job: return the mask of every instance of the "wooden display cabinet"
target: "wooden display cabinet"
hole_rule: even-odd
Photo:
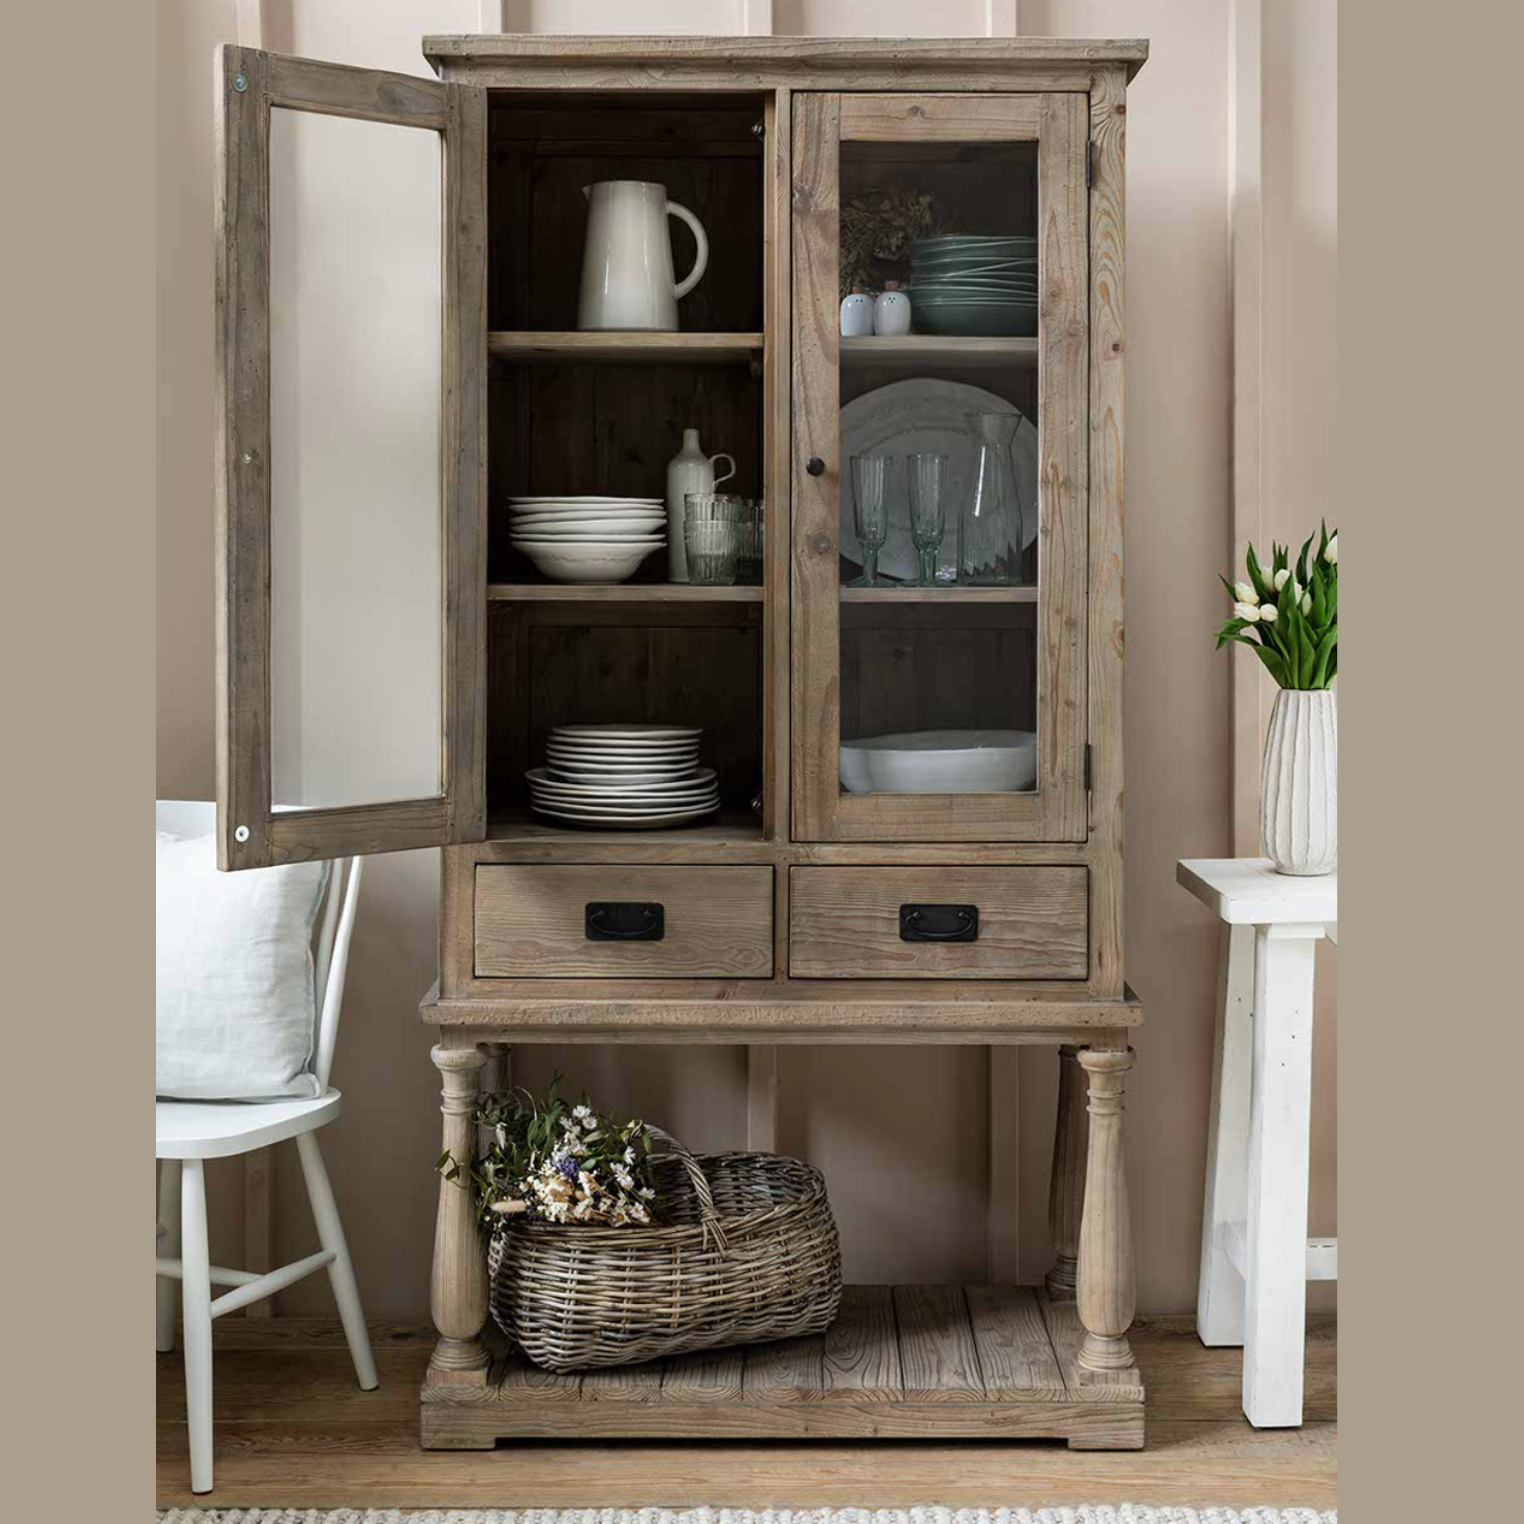
[[[446,1147],[467,1151],[484,1067],[501,1083],[512,1043],[744,1043],[763,1066],[776,1043],[1055,1044],[1062,1054],[1051,1212],[1057,1259],[1044,1287],[851,1288],[828,1336],[563,1379],[529,1368],[488,1326],[485,1260],[467,1192],[442,1184],[432,1286],[439,1343],[421,1398],[424,1444],[479,1447],[509,1436],[1061,1437],[1077,1448],[1141,1446],[1144,1394],[1129,1347],[1133,1270],[1121,1131],[1129,1030],[1143,1019],[1122,970],[1122,582],[1123,154],[1126,84],[1148,53],[1143,42],[468,37],[426,39],[438,82],[226,48],[220,64],[220,854],[224,868],[425,846],[443,846],[440,976],[421,1013],[438,1031]],[[437,417],[353,373],[367,467],[390,534],[419,533],[405,562],[419,586],[379,610],[353,587],[367,540],[318,530],[365,507],[297,457],[312,425],[299,406],[321,325],[291,336],[290,311],[342,312],[346,281],[281,297],[294,254],[270,186],[306,150],[283,116],[334,117],[377,134],[370,151],[437,139],[443,154],[397,174],[444,206],[439,266],[407,265],[404,303],[438,302]],[[1035,487],[1004,584],[862,582],[849,558],[848,430],[900,382],[940,406],[1022,414]],[[506,540],[507,493],[661,494],[666,462],[689,424],[737,459],[737,490],[767,502],[763,586],[669,585],[662,554],[616,587],[548,583]],[[930,194],[941,229],[1036,240],[1033,332],[839,337],[843,209],[887,187]],[[698,827],[640,832],[562,829],[530,812],[524,779],[555,724],[624,721],[701,725],[723,807]],[[608,178],[658,180],[709,225],[712,261],[673,334],[575,331],[585,185]],[[991,792],[853,792],[843,785],[842,738],[950,729],[1033,733],[1036,782]],[[423,660],[340,717],[318,706],[313,651],[324,607],[302,597],[325,544],[378,648],[420,629]],[[664,904],[662,941],[589,941],[585,904],[615,898]],[[367,641],[330,640],[350,686],[375,673]],[[415,715],[356,736],[404,688],[421,694]],[[333,730],[328,778],[289,759]]]

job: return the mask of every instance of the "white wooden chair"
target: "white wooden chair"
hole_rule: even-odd
[[[156,1159],[160,1161],[157,1275],[156,1348],[165,1352],[174,1348],[175,1282],[182,1286],[185,1366],[192,1491],[208,1492],[213,1484],[212,1320],[277,1292],[326,1266],[361,1389],[374,1390],[378,1382],[350,1256],[315,1131],[339,1117],[341,1094],[329,1084],[361,877],[361,859],[336,860],[318,922],[314,948],[315,994],[319,1012],[313,1065],[322,1093],[317,1097],[264,1103],[156,1101]],[[290,1138],[295,1140],[322,1248],[319,1252],[263,1275],[209,1264],[204,1160],[243,1154]],[[215,827],[215,804],[189,801],[157,801],[156,828],[183,837],[209,835]],[[213,1299],[213,1284],[232,1288]]]

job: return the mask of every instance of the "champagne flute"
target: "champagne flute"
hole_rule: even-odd
[[[887,538],[888,496],[890,457],[881,455],[852,456],[850,464],[853,484],[855,529],[863,554],[864,575],[855,585],[869,587],[879,586],[877,574],[878,556]]]
[[[911,537],[920,559],[920,587],[935,587],[937,558],[945,534],[946,496],[949,457],[944,452],[919,452],[908,455]]]

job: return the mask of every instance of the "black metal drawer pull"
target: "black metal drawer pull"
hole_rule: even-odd
[[[664,940],[664,905],[653,902],[589,902],[585,908],[585,934],[587,940],[646,941]]]
[[[909,942],[973,942],[978,939],[978,906],[954,904],[902,904],[899,913],[900,939]]]

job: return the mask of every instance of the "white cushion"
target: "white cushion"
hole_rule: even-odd
[[[327,863],[306,863],[228,873],[218,871],[213,837],[182,838],[156,831],[156,1096],[184,1099],[247,1100],[319,1096],[312,1063],[316,1035],[312,933],[328,875]]]

